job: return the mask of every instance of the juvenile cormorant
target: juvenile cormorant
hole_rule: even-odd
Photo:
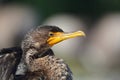
[[[21,60],[27,68],[26,72],[25,70],[25,76],[21,79],[24,80],[72,80],[72,73],[70,69],[66,63],[64,63],[63,59],[57,58],[54,54],[52,50],[50,48],[54,45],[62,41],[67,39],[72,38],[79,36],[85,36],[84,32],[80,31],[75,32],[71,33],[66,33],[61,29],[55,26],[51,26],[45,25],[47,26],[43,25],[45,26],[41,26],[29,32],[26,35],[23,41],[22,42],[22,51],[23,51]]]

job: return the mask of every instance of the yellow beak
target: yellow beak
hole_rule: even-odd
[[[58,32],[54,33],[54,35],[50,37],[47,41],[50,46],[54,46],[53,45],[58,43],[64,40],[76,37],[81,36],[85,36],[85,33],[82,31],[77,31],[75,32],[70,33]]]

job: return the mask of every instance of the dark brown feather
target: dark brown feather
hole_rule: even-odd
[[[14,80],[15,70],[16,72],[17,66],[19,64],[22,53],[22,52],[21,48],[17,47],[13,47],[15,48],[6,48],[1,50],[0,53],[0,80]]]

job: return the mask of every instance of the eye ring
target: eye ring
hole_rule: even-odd
[[[54,36],[54,33],[53,32],[49,32],[49,36]]]

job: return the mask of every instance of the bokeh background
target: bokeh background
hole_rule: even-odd
[[[73,73],[74,80],[120,80],[120,27],[120,0],[0,0],[0,48],[6,48],[14,46],[18,46],[23,38],[23,37],[32,27],[36,27],[39,25],[43,24],[54,25],[58,26],[64,30],[64,31],[69,32],[78,30],[82,30],[86,32],[86,37],[84,37],[67,40],[58,44],[53,47],[53,49],[57,57],[63,58],[69,65]]]

